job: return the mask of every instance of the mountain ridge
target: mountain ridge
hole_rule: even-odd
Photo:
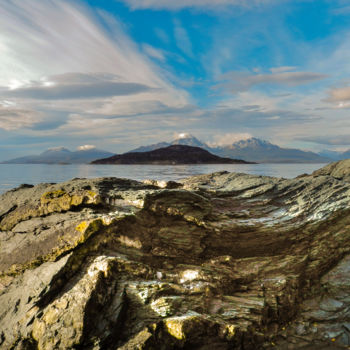
[[[170,142],[162,142],[146,146],[141,146],[126,153],[139,152],[145,152],[168,146],[175,144],[192,145],[194,144],[201,145],[200,147],[212,153],[221,157],[228,157],[234,159],[241,159],[252,162],[263,163],[327,163],[331,161],[329,157],[325,157],[313,152],[290,148],[283,148],[270,142],[253,137],[245,140],[240,140],[229,145],[225,146],[210,146],[189,134],[179,134],[184,136],[180,137]]]
[[[89,163],[94,160],[114,155],[114,153],[98,149],[98,148],[81,149],[76,151],[71,151],[64,147],[53,147],[55,148],[50,148],[44,151],[38,155],[33,155],[20,157],[1,162],[1,164],[60,164],[65,163],[82,164]]]

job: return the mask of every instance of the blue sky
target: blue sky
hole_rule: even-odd
[[[331,149],[344,150],[350,148],[350,6],[348,1],[339,0],[152,0],[8,0],[0,3],[0,160],[22,155],[37,153],[50,147],[65,146],[71,149],[87,144],[120,153],[142,145],[173,139],[178,133],[190,133],[211,144],[228,144],[240,139],[255,136],[283,146],[314,150]]]

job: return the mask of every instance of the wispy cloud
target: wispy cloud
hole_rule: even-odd
[[[340,135],[336,136],[309,136],[297,137],[295,138],[304,141],[310,142],[331,146],[340,145],[350,145],[350,135]]]
[[[270,70],[273,74],[278,73],[288,72],[293,71],[297,69],[297,67],[291,66],[281,66],[279,67],[274,67],[270,68]]]
[[[120,77],[109,74],[93,74],[71,73],[64,74],[50,77],[44,77],[39,81],[33,81],[26,83],[24,87],[6,90],[1,91],[2,96],[6,98],[18,98],[44,100],[52,100],[102,98],[116,96],[131,95],[143,92],[155,90],[143,84],[128,82],[120,82]]]
[[[332,14],[336,15],[340,15],[341,17],[341,15],[346,16],[350,14],[350,6],[341,6],[343,7],[338,7],[332,10]]]
[[[287,67],[283,67],[282,71],[278,70],[272,68],[272,73],[268,74],[256,74],[240,72],[229,72],[224,74],[221,78],[224,81],[216,86],[216,88],[224,88],[228,90],[233,93],[241,91],[246,91],[253,87],[253,86],[266,84],[290,86],[295,86],[307,84],[324,79],[328,76],[320,73],[310,72],[289,72],[283,71]]]
[[[179,10],[185,8],[206,8],[211,9],[221,7],[236,6],[249,8],[250,7],[259,5],[263,5],[277,2],[277,0],[179,0],[175,1],[171,0],[121,0],[129,5],[133,9],[154,9],[158,10],[162,9],[173,10]]]
[[[177,45],[181,51],[190,57],[193,57],[192,44],[188,34],[184,27],[182,26],[180,21],[176,20],[175,19],[174,26],[175,24],[174,31],[174,35]]]
[[[188,104],[188,93],[175,87],[155,64],[148,57],[157,54],[159,59],[163,59],[158,51],[146,46],[147,55],[140,51],[138,47],[125,33],[122,26],[111,16],[103,12],[92,12],[81,3],[64,0],[47,0],[43,1],[21,0],[10,0],[0,3],[1,16],[0,27],[0,48],[2,53],[0,57],[0,101],[3,111],[8,109],[6,121],[0,123],[0,128],[8,127],[14,113],[6,103],[15,104],[18,110],[31,110],[41,115],[40,124],[47,117],[47,126],[55,110],[66,111],[67,115],[81,110],[97,112],[107,106],[132,102],[162,104],[172,108]],[[36,118],[17,113],[13,118],[11,128],[31,126],[35,123]],[[133,109],[130,103],[128,109]],[[117,96],[119,100],[113,100]],[[35,101],[45,101],[40,103]]]
[[[148,84],[161,84],[165,83],[145,58],[137,49],[135,44],[129,39],[118,22],[102,12],[98,18],[78,2],[74,5],[70,2],[63,0],[32,1],[28,0],[12,0],[1,3],[0,42],[3,53],[0,58],[0,68],[1,86],[14,79],[21,80],[34,80],[44,75],[61,74],[68,72],[80,72],[84,73],[97,72],[106,72],[118,74],[124,81]],[[110,26],[113,33],[111,36],[98,22],[103,21],[106,26]]]
[[[43,114],[32,110],[9,107],[11,108],[0,106],[0,128],[8,131],[25,128],[29,128],[43,120]]]
[[[347,87],[343,87],[333,88],[328,91],[328,97],[324,100],[332,103],[336,103],[339,107],[345,106],[343,105],[348,105],[350,101],[350,86],[345,86]]]
[[[163,51],[152,46],[147,44],[142,44],[143,50],[149,57],[154,58],[161,61],[165,61],[165,59],[166,59],[164,54]]]
[[[231,145],[236,142],[241,140],[245,140],[250,138],[253,136],[249,133],[226,133],[222,134],[216,135],[213,137],[214,141],[208,144],[211,146],[222,146]]]

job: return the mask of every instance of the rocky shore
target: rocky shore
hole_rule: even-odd
[[[76,179],[60,184],[23,185],[2,195],[0,201],[0,349],[97,349],[117,350],[148,349],[248,350],[272,349],[349,349],[350,342],[350,160],[330,164],[314,173],[293,179],[284,179],[223,172],[187,178],[180,183],[148,181],[140,182],[116,178]]]

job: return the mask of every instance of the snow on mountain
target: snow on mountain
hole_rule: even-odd
[[[205,143],[199,140],[191,134],[179,134],[179,136],[171,142],[164,142],[140,147],[129,152],[146,152],[176,144],[200,147],[212,153],[222,157],[226,157],[261,163],[326,163],[330,161],[328,157],[323,157],[315,153],[296,149],[283,148],[273,144],[268,141],[263,140],[253,137],[235,142],[230,145],[224,146],[210,147]]]

